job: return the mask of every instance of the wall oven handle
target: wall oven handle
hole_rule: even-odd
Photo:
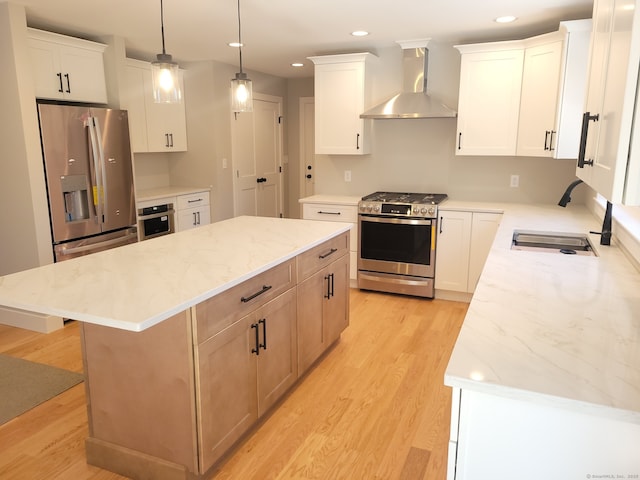
[[[246,303],[263,294],[272,288],[272,286],[270,285],[264,285],[261,290],[253,294],[248,297],[241,297],[241,302]]]
[[[319,255],[318,259],[324,259],[328,257],[334,253],[338,251],[339,250],[335,248],[331,248],[329,252],[323,255]]]
[[[405,218],[391,217],[368,215],[364,215],[360,214],[360,221],[363,222],[388,223],[394,224],[417,225],[428,226],[433,224],[432,219],[428,218]]]

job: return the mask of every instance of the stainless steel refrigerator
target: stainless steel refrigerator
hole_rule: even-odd
[[[47,186],[54,255],[56,262],[112,248],[137,241],[135,198],[127,112],[123,110],[42,103],[38,104],[41,138]]]

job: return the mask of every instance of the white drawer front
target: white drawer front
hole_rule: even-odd
[[[205,205],[209,205],[210,201],[209,196],[209,192],[204,191],[192,194],[185,195],[181,195],[177,197],[178,203],[178,209],[180,210],[188,208],[192,208],[201,206]]]
[[[329,221],[346,222],[357,223],[357,206],[347,205],[319,204],[313,203],[315,204],[303,204],[303,218],[307,219]]]

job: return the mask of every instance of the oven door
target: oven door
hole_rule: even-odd
[[[435,219],[413,218],[400,218],[360,214],[359,219],[359,235],[360,243],[359,247],[358,269],[368,271],[420,277],[433,277],[435,260],[435,237],[436,223]]]

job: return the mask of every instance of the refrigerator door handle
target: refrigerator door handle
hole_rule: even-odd
[[[104,223],[103,186],[104,167],[102,148],[99,138],[99,130],[95,117],[89,117],[87,120],[87,124],[89,131],[89,139],[91,150],[95,175],[95,184],[93,187],[93,202],[95,207],[97,207],[96,213],[99,223]]]
[[[93,117],[96,134],[97,145],[99,154],[99,162],[101,169],[100,192],[101,190],[100,201],[102,204],[102,214],[101,221],[103,224],[106,220],[105,216],[108,215],[108,197],[106,167],[106,163],[102,141],[102,134],[98,117]]]

